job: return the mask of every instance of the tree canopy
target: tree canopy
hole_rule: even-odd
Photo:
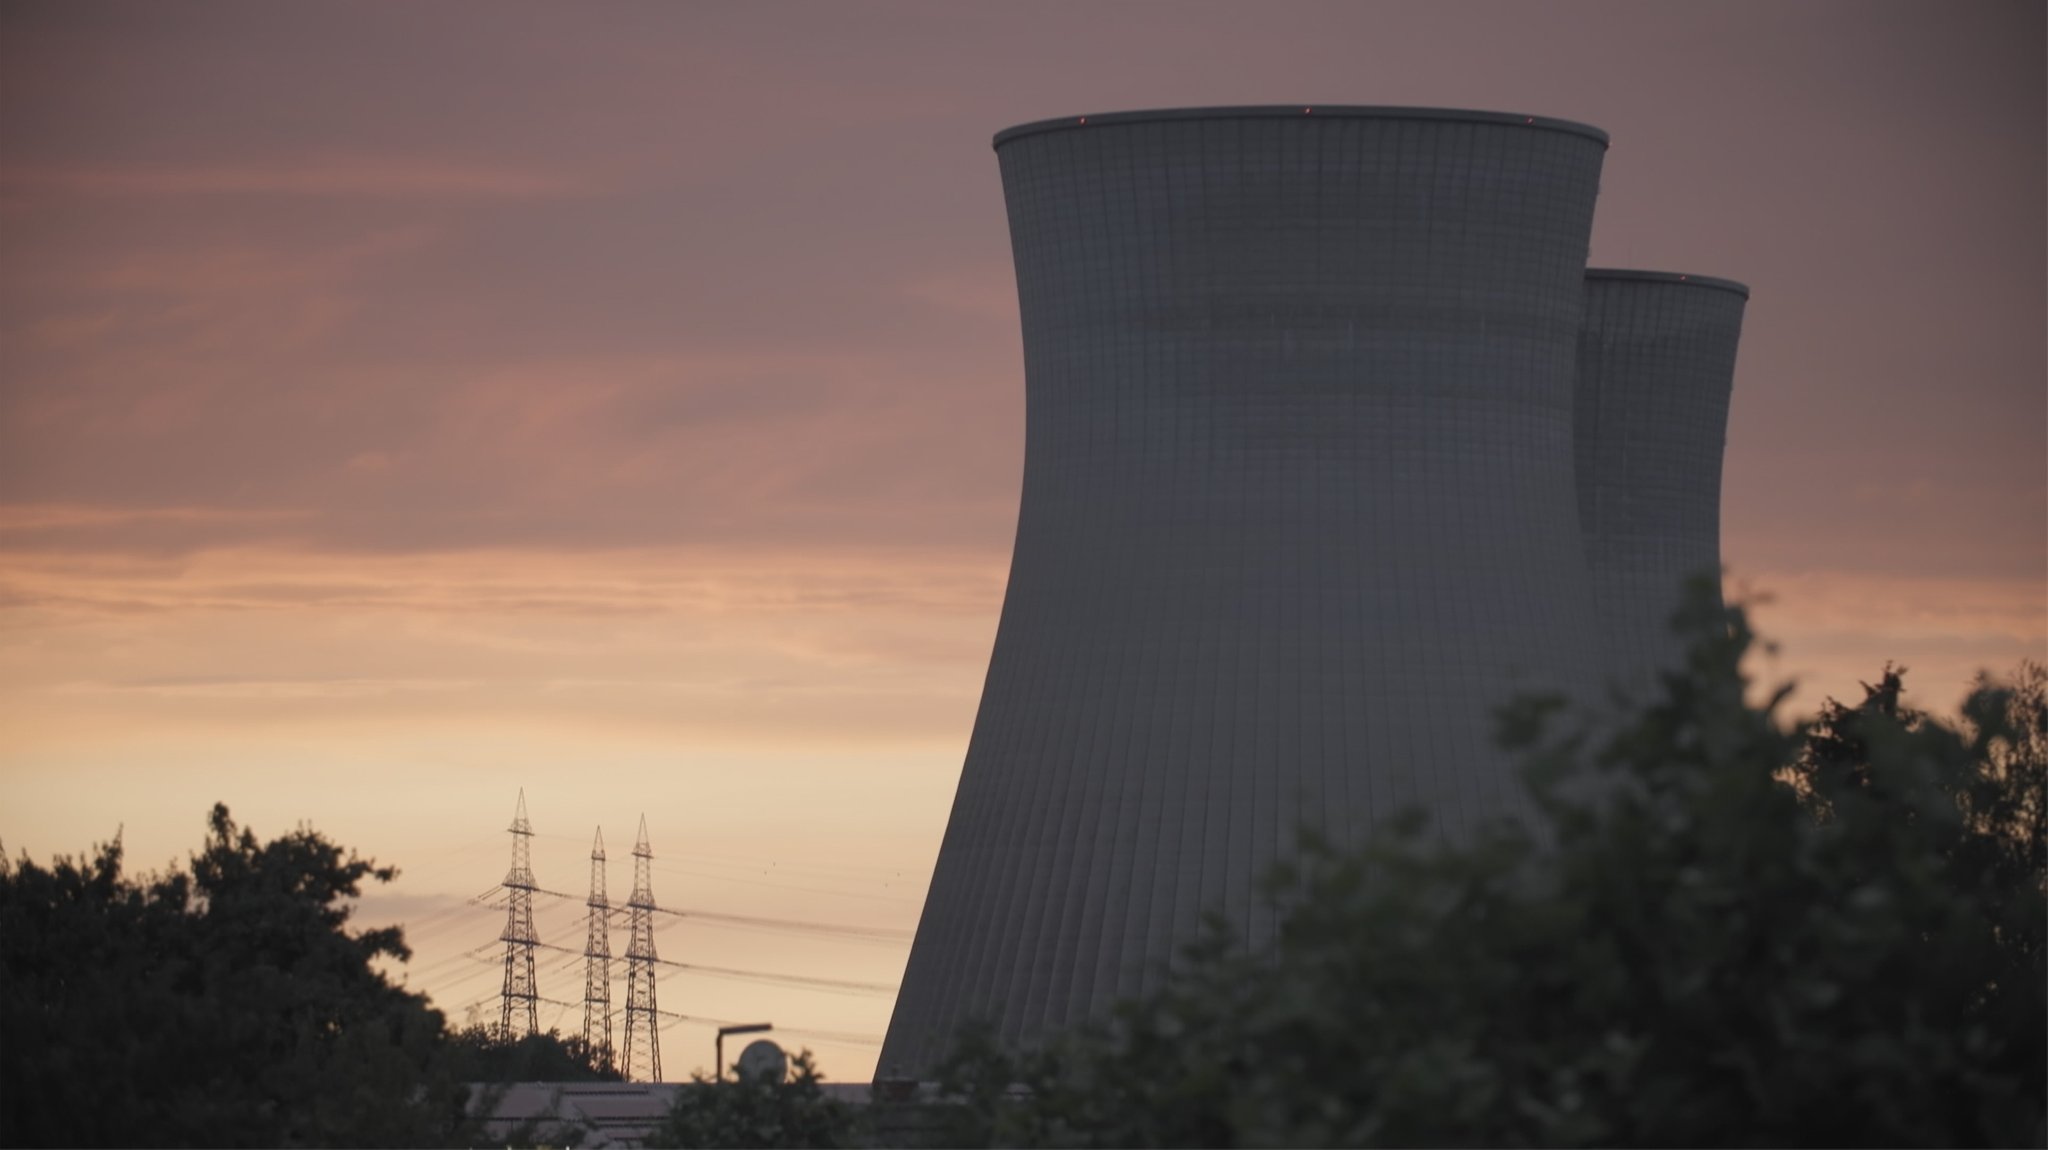
[[[460,1081],[476,1083],[620,1081],[623,1076],[577,1035],[563,1036],[556,1030],[508,1036],[492,1025],[473,1023],[447,1035],[447,1064],[450,1074]]]
[[[826,1095],[808,1049],[791,1057],[788,1079],[748,1075],[735,1063],[730,1081],[709,1080],[698,1074],[679,1088],[665,1118],[644,1144],[650,1147],[786,1147],[819,1148],[866,1145],[871,1132],[860,1109]]]
[[[433,1145],[464,1137],[463,1091],[437,1064],[445,1022],[424,998],[393,986],[371,964],[378,956],[409,957],[398,929],[350,931],[350,903],[366,879],[389,881],[396,872],[359,858],[304,827],[263,844],[217,804],[209,816],[206,843],[185,868],[133,881],[125,875],[119,839],[81,860],[59,857],[50,867],[0,857],[0,1111],[0,1141],[48,1145]]]
[[[1154,997],[1121,1005],[1111,1018],[1020,1054],[970,1034],[944,1071],[961,1143],[1011,1145],[1748,1145],[2043,1144],[2048,1051],[2044,1051],[2044,772],[2048,772],[2048,676],[2029,664],[2011,687],[1982,682],[1955,725],[1904,710],[1892,669],[1857,707],[1833,704],[1804,731],[1777,720],[1784,693],[1760,708],[1747,705],[1740,665],[1751,639],[1741,611],[1698,610],[1689,665],[1663,678],[1658,696],[1620,724],[1569,724],[1556,702],[1526,701],[1503,718],[1502,740],[1521,754],[1543,817],[1532,827],[1503,822],[1469,843],[1443,844],[1413,817],[1346,851],[1313,840],[1267,884],[1281,911],[1278,941],[1253,954],[1215,925]]]

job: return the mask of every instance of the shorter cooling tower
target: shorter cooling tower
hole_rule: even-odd
[[[1718,581],[1720,484],[1729,402],[1747,286],[1722,279],[1662,272],[1588,269],[1577,369],[1576,448],[1580,517],[1595,601],[1612,681],[1631,688],[1678,662],[1684,652],[1670,625],[1688,580],[1706,575]]]

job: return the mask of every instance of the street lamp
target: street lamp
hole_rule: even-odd
[[[716,1029],[715,1052],[716,1081],[724,1081],[725,1065],[723,1059],[723,1039],[730,1034],[746,1034],[772,1031],[772,1023],[758,1023],[723,1026]]]

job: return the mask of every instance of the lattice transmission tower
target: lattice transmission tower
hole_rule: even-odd
[[[656,951],[651,918],[656,908],[651,889],[651,853],[643,814],[634,851],[634,884],[628,905],[630,913],[630,939],[626,957],[628,964],[622,1073],[627,1080],[634,1080],[636,1067],[644,1070],[646,1081],[661,1082],[655,975]]]
[[[509,830],[513,837],[512,865],[503,883],[507,898],[507,920],[501,939],[505,944],[504,971],[500,1032],[506,1038],[514,1037],[514,1017],[522,1019],[525,1033],[537,1033],[537,982],[535,972],[535,952],[538,942],[533,919],[532,897],[537,885],[530,864],[530,839],[533,834],[527,816],[522,788],[519,795],[515,818]]]
[[[582,1039],[586,1047],[600,1066],[611,1067],[614,1061],[613,1031],[611,1016],[611,952],[608,933],[609,906],[606,890],[606,859],[600,827],[596,834],[591,855],[590,893],[587,900],[588,926],[585,951],[586,977]]]

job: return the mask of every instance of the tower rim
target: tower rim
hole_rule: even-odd
[[[1496,124],[1561,132],[1591,139],[1605,147],[1611,142],[1608,133],[1596,127],[1567,119],[1494,111],[1418,106],[1323,104],[1305,104],[1184,107],[1136,110],[1066,116],[1024,123],[996,132],[991,145],[998,150],[1016,140],[1045,133],[1156,122],[1250,119],[1365,119],[1442,121]]]
[[[1706,289],[1728,291],[1748,299],[1752,291],[1747,284],[1724,278],[1688,273],[1654,270],[1599,267],[1587,267],[1586,280],[1599,280],[1682,284]]]

